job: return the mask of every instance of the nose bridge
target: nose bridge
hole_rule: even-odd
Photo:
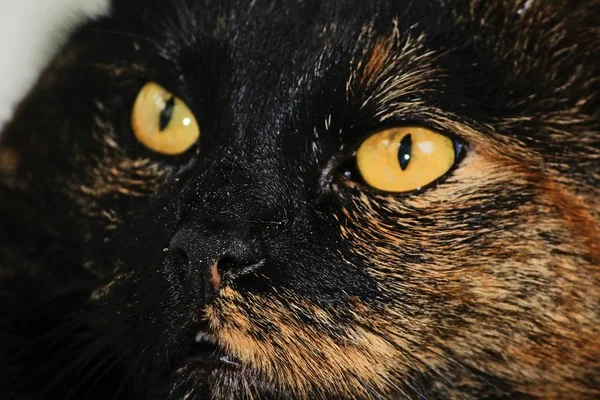
[[[238,234],[242,236],[253,230],[258,225],[279,225],[286,219],[290,212],[290,201],[292,197],[288,186],[281,175],[276,161],[257,156],[253,157],[249,156],[246,161],[239,158],[226,158],[210,164],[205,169],[198,171],[197,175],[192,177],[180,195],[182,222],[195,221],[207,229],[235,230]]]
[[[250,260],[261,258],[260,245],[256,240],[241,238],[233,229],[208,229],[204,224],[198,223],[190,223],[180,229],[172,238],[170,244],[170,249],[183,251],[188,259],[194,264],[207,266],[213,264],[219,260],[226,258],[242,264],[251,262]]]

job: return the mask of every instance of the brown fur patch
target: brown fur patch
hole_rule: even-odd
[[[356,309],[362,312],[355,315],[358,325],[365,325],[367,329],[356,327],[345,332],[343,341],[331,337],[320,329],[308,329],[301,320],[283,311],[288,307],[275,298],[245,297],[227,287],[222,294],[222,300],[208,310],[207,316],[212,326],[219,331],[218,340],[226,349],[257,369],[263,378],[275,382],[285,382],[297,397],[308,398],[318,381],[317,391],[322,395],[343,394],[356,398],[369,398],[373,392],[385,394],[390,382],[395,379],[399,362],[410,363],[412,358],[398,350],[397,346],[375,332],[374,324],[385,323],[376,317],[365,322],[364,315],[375,315],[364,304],[356,303]],[[299,300],[293,304],[295,309],[316,317],[324,326],[336,323],[330,312],[310,304],[303,300]],[[267,335],[248,318],[244,307],[236,306],[237,302],[248,304],[254,315],[260,315],[262,321],[267,321],[277,327],[277,331]],[[294,295],[283,295],[287,302]],[[263,339],[257,340],[257,335]]]

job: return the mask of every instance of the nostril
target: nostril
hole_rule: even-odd
[[[171,248],[170,251],[175,262],[179,265],[185,266],[189,265],[189,258],[184,250],[179,248]]]
[[[180,248],[176,247],[170,249],[171,256],[174,262],[181,270],[185,274],[189,273],[190,263],[189,257],[185,251]]]
[[[241,260],[234,257],[227,256],[220,259],[217,264],[217,269],[222,281],[225,283],[230,283],[239,277],[253,273],[265,265],[265,260],[261,260],[252,262],[245,261],[241,263]]]
[[[173,275],[171,275],[177,279],[179,284],[183,286],[187,291],[191,290],[190,284],[191,272],[192,268],[190,259],[185,251],[181,248],[172,246],[171,248],[167,249],[166,261],[171,268],[170,270]]]
[[[169,246],[169,252],[171,253],[171,257],[179,268],[180,273],[183,278],[188,278],[192,272],[194,258],[193,248],[189,245],[194,242],[193,238],[188,230],[180,230],[171,240]]]

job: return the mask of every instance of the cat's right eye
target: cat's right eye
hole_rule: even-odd
[[[145,85],[138,94],[133,107],[131,121],[133,131],[138,141],[151,150],[161,154],[173,156],[181,154],[190,149],[198,140],[200,136],[200,130],[194,114],[183,101],[156,83],[150,82]]]

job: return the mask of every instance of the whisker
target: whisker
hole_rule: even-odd
[[[458,361],[447,355],[428,348],[425,350],[429,351],[437,356],[442,358],[456,366],[459,366],[461,369],[477,379],[481,382],[486,384],[503,393],[508,396],[510,395],[503,391],[495,385],[482,377],[474,373],[466,366],[462,362]],[[422,360],[415,357],[415,359],[423,364],[429,368],[435,373],[443,379],[454,388],[458,389],[455,385],[438,370],[430,366]],[[412,344],[419,347],[425,349],[424,346],[409,339],[403,338]]]
[[[142,350],[136,361],[135,366],[128,374],[127,380],[133,380],[133,384],[134,390],[136,390],[137,384],[137,380],[136,371],[141,370],[140,376],[144,376],[146,366],[144,362],[140,369],[140,364],[144,358],[146,353],[148,349],[148,344]],[[123,389],[123,391],[126,383],[122,383]],[[117,395],[115,395],[115,400],[116,399]]]
[[[22,347],[18,352],[5,359],[0,363],[0,367],[5,367],[9,364],[18,360],[41,345],[43,343],[55,337],[55,340],[48,343],[43,347],[47,349],[55,347],[59,342],[69,338],[72,340],[81,338],[77,337],[77,328],[83,328],[85,324],[81,321],[68,321],[60,325],[51,331],[47,332],[32,342],[28,342],[26,346]],[[68,334],[68,333],[74,334],[72,338]],[[61,336],[55,335],[60,332]]]
[[[383,400],[388,398],[384,397],[383,397],[379,394],[369,385],[368,384],[357,377],[355,376],[360,384],[375,398],[379,400]],[[410,400],[410,397],[406,397]]]
[[[41,298],[37,298],[33,301],[26,301],[26,299],[20,299],[24,304],[18,308],[13,308],[9,314],[4,316],[8,318],[16,318],[21,316],[30,314],[34,310],[47,307],[61,301],[66,301],[71,297],[84,296],[91,289],[95,287],[92,283],[86,283],[75,287],[71,287],[62,291],[58,291]]]
[[[112,343],[119,336],[116,334],[108,338],[104,338],[95,342],[95,343],[89,345],[86,351],[85,351],[62,368],[60,372],[55,375],[54,379],[48,383],[40,390],[39,397],[43,398],[47,396],[51,390],[58,386],[65,377],[79,367],[83,371],[95,357],[107,348],[108,344]]]
[[[119,386],[118,386],[112,399],[113,400],[117,400],[124,391],[132,377],[135,372],[135,370],[133,369],[129,371],[129,372],[123,379]]]
[[[127,356],[127,352],[123,351],[124,346],[120,346],[120,350],[115,353],[122,353],[114,359],[104,370],[95,380],[86,394],[83,398],[88,398],[95,388],[99,382],[119,364]],[[67,400],[73,397],[77,392],[90,378],[84,378],[77,386],[76,385],[64,399]],[[90,377],[96,373],[97,367],[88,373]],[[109,359],[115,355],[111,354],[105,358]]]
[[[376,331],[372,328],[365,324],[361,324],[361,327],[376,335],[387,342],[409,359],[417,362],[421,364],[425,367],[430,371],[434,373],[438,376],[453,388],[457,390],[458,393],[461,397],[466,399],[466,396],[460,391],[458,387],[453,383],[439,371],[424,361],[413,355],[408,352],[392,340],[380,332]],[[403,340],[408,341],[415,346],[422,347],[421,345],[410,340],[397,334],[390,332],[391,335],[399,338]],[[469,373],[471,372],[467,370]]]
[[[409,398],[408,394],[403,391],[397,384],[393,382],[388,378],[380,374],[378,376],[385,381],[390,385],[403,394]],[[419,398],[427,400],[427,397],[420,392],[409,383],[405,381],[404,383],[414,392],[419,396]]]
[[[102,304],[94,307],[78,310],[71,313],[54,318],[48,321],[44,321],[37,329],[44,332],[33,340],[29,340],[26,338],[16,337],[27,342],[24,346],[19,346],[19,350],[0,361],[0,368],[6,367],[7,365],[16,361],[43,345],[44,350],[55,348],[60,343],[65,341],[82,343],[82,341],[90,339],[89,332],[85,331],[87,321],[91,318],[98,309],[103,308]],[[12,317],[18,320],[21,319],[17,317]]]

